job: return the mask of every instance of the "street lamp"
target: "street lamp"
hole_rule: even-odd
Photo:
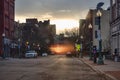
[[[88,29],[92,29],[92,25],[90,23],[88,27],[90,28]]]
[[[92,25],[90,23],[88,27],[89,28],[90,36],[90,44],[89,42],[90,46],[90,59],[88,60],[92,60],[92,39],[91,41],[92,33],[91,34]]]
[[[80,45],[81,49],[80,57],[82,58],[83,57],[82,52],[83,41],[82,43],[83,39],[83,36],[82,35],[80,36],[81,40],[81,47]]]
[[[5,58],[5,40],[4,42],[5,38],[5,33],[3,33],[2,36],[2,42],[3,54],[2,52],[3,56],[2,56],[4,60]]]
[[[30,46],[28,40],[26,43],[26,49],[27,51],[30,50]]]
[[[101,52],[102,48],[102,44],[101,33],[101,18],[102,14],[100,10],[98,10],[97,12],[98,22],[99,20],[98,24],[99,22],[98,27],[98,34],[99,46],[99,51],[98,64],[104,64],[103,59]]]

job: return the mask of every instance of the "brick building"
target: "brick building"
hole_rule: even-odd
[[[4,44],[10,44],[11,39],[12,41],[14,30],[14,18],[15,12],[14,14],[15,8],[15,0],[0,0],[0,53],[3,53],[1,52],[3,48],[2,47],[3,42],[2,44],[3,39],[2,37],[3,33],[5,37],[4,40]]]
[[[110,24],[111,28],[110,26],[111,30],[111,32],[110,30],[111,34],[111,52],[114,53],[116,48],[117,52],[117,56],[118,54],[120,57],[120,0],[110,0],[110,3],[111,7],[110,8],[111,12],[109,13],[111,13]]]

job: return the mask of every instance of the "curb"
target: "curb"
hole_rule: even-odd
[[[119,80],[114,77],[108,74],[107,74],[103,71],[96,69],[95,67],[88,63],[84,61],[82,61],[84,60],[79,58],[79,60],[80,60],[87,65],[93,70],[97,72],[98,73],[100,73],[112,79],[113,80]]]

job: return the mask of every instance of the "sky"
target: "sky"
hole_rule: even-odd
[[[78,27],[79,25],[79,21],[80,19],[84,19],[85,18],[87,14],[89,9],[95,9],[97,4],[97,3],[102,2],[106,3],[103,5],[103,9],[107,9],[109,6],[110,2],[109,1],[111,0],[15,0],[15,20],[18,21],[18,19],[21,23],[26,21],[24,20],[27,18],[36,18],[40,21],[46,20],[50,19],[50,23],[52,24],[56,24],[57,32],[58,33],[59,33],[65,29],[73,28],[74,27]]]

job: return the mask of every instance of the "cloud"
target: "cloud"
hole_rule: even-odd
[[[42,20],[43,19],[53,19],[53,16],[51,14],[53,13],[47,13],[43,15],[41,15]]]
[[[71,12],[71,10],[70,10],[58,10],[58,12],[64,12],[62,13]]]
[[[54,19],[61,18],[70,18],[74,19],[72,18],[78,19],[82,17],[84,17],[85,12],[87,12],[89,8],[96,8],[97,3],[100,2],[99,0],[17,0],[15,1],[16,5],[16,9],[15,7],[16,12],[16,16],[20,16],[33,17],[38,17],[42,19],[43,18],[50,18]],[[104,8],[108,7],[109,5],[109,0],[100,0],[103,2],[105,2]]]

